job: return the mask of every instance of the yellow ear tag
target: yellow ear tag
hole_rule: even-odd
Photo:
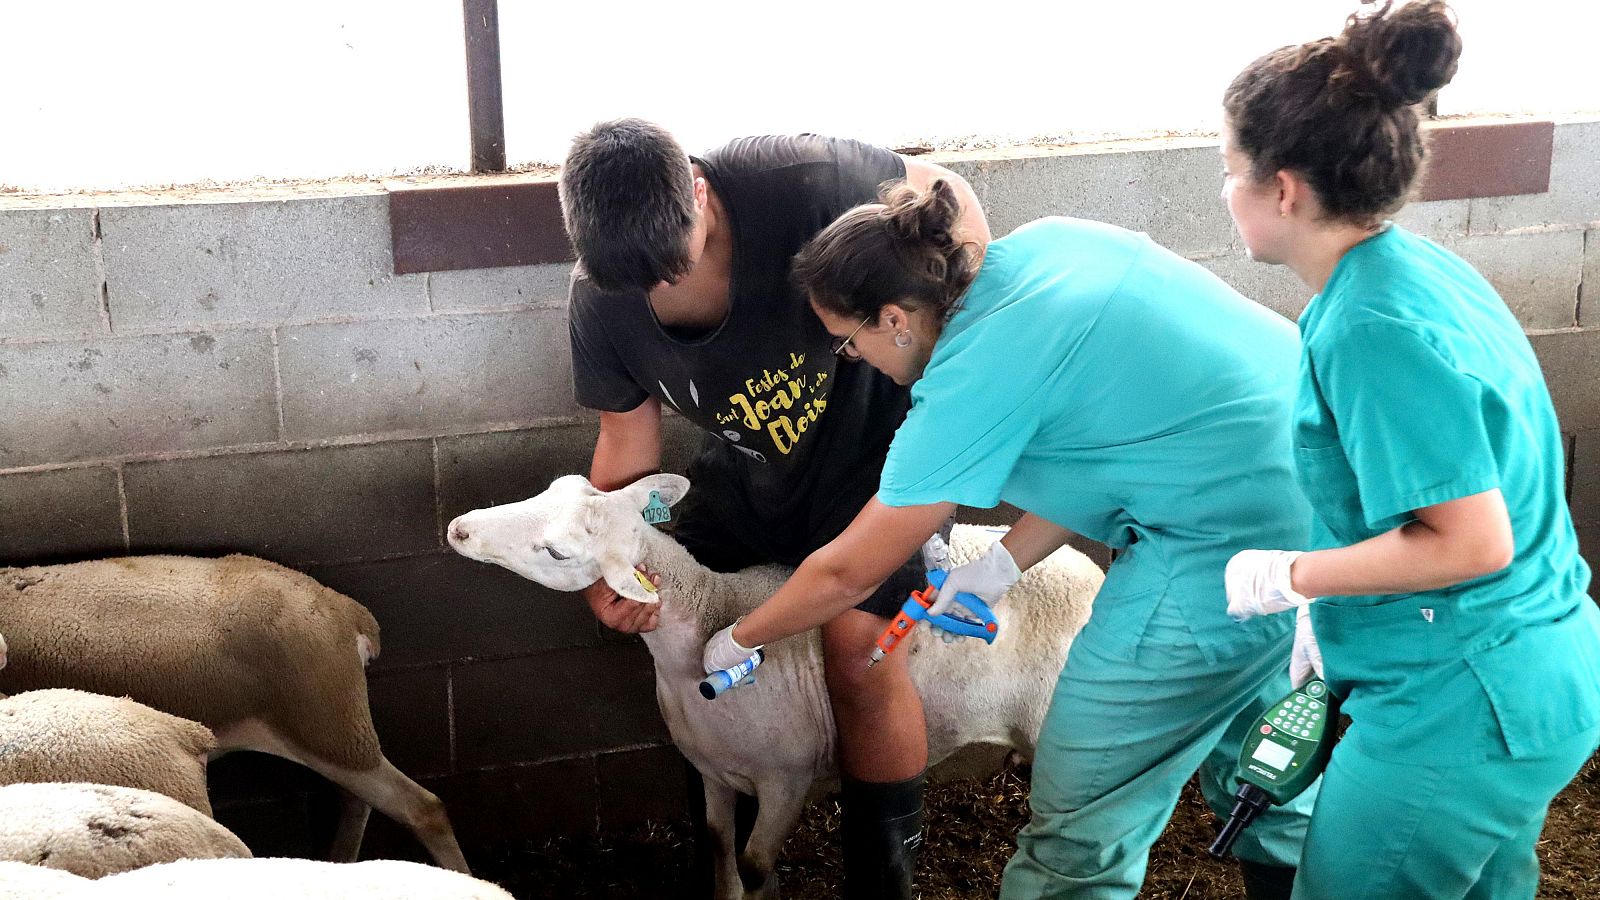
[[[641,572],[635,568],[634,573],[636,579],[645,590],[651,593],[656,593],[658,588]]]

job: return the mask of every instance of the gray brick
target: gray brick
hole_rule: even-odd
[[[130,540],[134,550],[209,553],[232,551],[252,553],[289,565],[347,561],[437,550],[431,443],[425,440],[372,445],[232,455],[127,465],[124,471]]]
[[[18,209],[0,211],[0,339],[22,337],[52,337],[103,333],[100,284],[93,258],[92,209]]]
[[[1007,158],[999,157],[965,163],[959,167],[978,192],[996,236],[1002,236],[1022,224],[1045,215],[1063,215],[1094,219],[1149,233],[1153,239],[1176,252],[1188,254],[1225,251],[1234,244],[1234,229],[1225,206],[1218,197],[1221,164],[1216,144],[1114,152],[1051,152]]]
[[[1258,263],[1244,255],[1229,255],[1200,260],[1200,263],[1246,297],[1292,320],[1297,319],[1313,293],[1287,266]]]
[[[1540,360],[1563,431],[1576,432],[1600,428],[1600,347],[1600,328],[1529,336]]]
[[[373,613],[382,628],[382,652],[372,665],[373,671],[466,659],[504,657],[599,644],[597,621],[579,595],[557,593],[499,567],[469,560],[448,550],[432,554],[398,559],[309,568],[308,572],[324,584],[359,601]]]
[[[1438,239],[1467,234],[1471,201],[1464,199],[1419,202],[1414,202],[1407,205],[1393,218],[1396,223],[1415,233]]]
[[[597,432],[595,425],[578,425],[442,438],[438,439],[441,519],[445,522],[470,510],[520,501],[544,491],[555,478],[569,474],[587,475]]]
[[[458,767],[465,770],[662,742],[667,736],[655,702],[653,668],[647,650],[638,643],[577,650],[555,651],[518,659],[464,663],[453,669]],[[560,711],[558,720],[552,720],[553,711]]]
[[[1582,526],[1600,526],[1600,430],[1586,430],[1576,435],[1570,459],[1572,479],[1570,500],[1569,504],[1574,521]]]
[[[105,467],[84,468],[0,476],[0,554],[6,564],[17,565],[59,560],[69,557],[119,555],[125,551],[115,469]]]
[[[297,322],[337,316],[426,311],[427,299],[422,276],[394,276],[387,217],[387,194],[235,203],[189,203],[159,206],[108,207],[101,212],[106,273],[113,326],[116,330],[173,329],[237,322]]]
[[[1600,229],[1590,229],[1585,234],[1585,257],[1580,294],[1580,325],[1587,327],[1600,325]]]
[[[188,451],[277,440],[277,423],[270,334],[262,331],[231,331],[212,334],[161,335],[93,341],[0,345],[0,468],[120,456]]]
[[[285,434],[290,441],[403,431],[438,433],[495,424],[525,423],[542,418],[574,414],[565,310],[538,309],[514,312],[439,316],[410,319],[300,326],[282,329],[279,341]]]
[[[1600,157],[1600,121],[1558,124],[1555,130],[1550,177],[1550,190],[1542,194],[1472,199],[1471,227],[1472,233],[1504,231],[1519,228],[1552,225],[1576,226],[1600,221],[1600,168],[1595,161]]]
[[[1569,231],[1506,235],[1479,235],[1451,240],[1446,244],[1475,267],[1492,283],[1526,329],[1545,329],[1570,327],[1576,324],[1578,287],[1583,261],[1583,232]]]
[[[437,311],[452,311],[528,305],[565,305],[572,268],[570,263],[544,265],[437,272],[431,273],[429,282],[433,309]]]

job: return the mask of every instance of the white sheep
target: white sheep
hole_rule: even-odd
[[[0,897],[22,900],[78,900],[87,896],[87,890],[97,883],[65,871],[9,860],[0,860]]]
[[[408,862],[379,860],[348,864],[281,858],[184,860],[147,867],[102,879],[95,886],[107,899],[158,898],[165,900],[282,900],[289,897],[298,900],[512,900],[511,895],[497,886],[466,875]]]
[[[0,858],[63,870],[90,879],[153,864],[187,858],[250,857],[250,852],[236,836],[204,814],[163,794],[127,787],[77,783],[17,784],[0,787]]]
[[[707,827],[714,841],[718,898],[776,896],[774,867],[779,846],[794,826],[813,781],[836,774],[836,736],[823,673],[820,637],[815,630],[769,646],[755,685],[734,690],[711,702],[699,695],[702,648],[709,635],[771,595],[791,572],[786,567],[764,566],[718,575],[698,564],[683,547],[642,520],[652,492],[670,506],[686,493],[688,481],[676,475],[654,475],[607,494],[580,476],[559,477],[545,492],[522,502],[470,512],[454,520],[448,530],[450,544],[464,556],[499,565],[556,590],[576,591],[601,578],[625,598],[662,603],[658,629],[642,635],[655,661],[657,701],[675,743],[704,778]],[[947,646],[919,627],[904,649],[926,710],[930,764],[973,742],[1009,746],[1029,759],[1071,641],[1086,620],[1104,573],[1084,555],[1065,547],[1029,571],[998,608],[999,634],[993,646],[971,638]],[[734,792],[755,795],[760,809],[742,857],[734,854]],[[950,548],[955,564],[978,556],[997,533],[959,525]],[[644,590],[637,574],[645,568],[661,576],[659,595]]]
[[[378,625],[364,606],[300,573],[254,557],[234,555],[219,559],[172,556],[129,557],[42,567],[0,569],[0,614],[10,645],[9,664],[0,674],[0,692],[66,687],[131,698],[160,710],[205,724],[215,733],[219,752],[250,748],[303,764],[335,782],[346,792],[331,857],[345,862],[356,859],[370,805],[408,826],[442,867],[468,870],[440,800],[397,770],[382,754],[368,705],[365,666],[379,652]]]
[[[211,816],[206,783],[206,758],[216,747],[215,737],[203,725],[156,710],[132,700],[67,689],[48,689],[22,693],[0,700],[0,785],[45,782],[88,782],[138,788],[163,794]]]

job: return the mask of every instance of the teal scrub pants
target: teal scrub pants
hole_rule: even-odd
[[[1321,798],[1311,825],[1293,895],[1296,900],[1410,898],[1492,900],[1532,900],[1540,874],[1535,849],[1551,799],[1570,782],[1596,750],[1600,729],[1592,729],[1556,744],[1538,756],[1518,759],[1503,757],[1467,765],[1437,766],[1384,762],[1360,753],[1351,740],[1337,745],[1323,780]]]
[[[1225,817],[1231,809],[1238,749],[1255,718],[1290,691],[1287,669],[1292,633],[1211,663],[1203,657],[1177,611],[1164,601],[1141,637],[1109,634],[1092,621],[1072,647],[1043,725],[1033,767],[1030,822],[1018,836],[1018,851],[1005,870],[1001,900],[1134,898],[1144,880],[1149,850],[1169,820],[1185,783],[1199,768],[1203,792],[1213,810]],[[1292,867],[1298,863],[1317,789],[1315,784],[1296,799],[1259,817],[1235,843],[1234,854],[1253,862]]]

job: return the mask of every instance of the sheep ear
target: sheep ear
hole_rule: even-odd
[[[628,562],[617,549],[605,548],[597,555],[596,560],[602,578],[619,596],[642,603],[658,603],[660,599],[653,586],[647,586],[647,582],[632,563]]]
[[[688,479],[678,475],[665,473],[646,476],[618,491],[630,497],[641,511],[650,503],[650,494],[655,493],[662,503],[669,507],[679,502],[688,491],[690,484]]]

